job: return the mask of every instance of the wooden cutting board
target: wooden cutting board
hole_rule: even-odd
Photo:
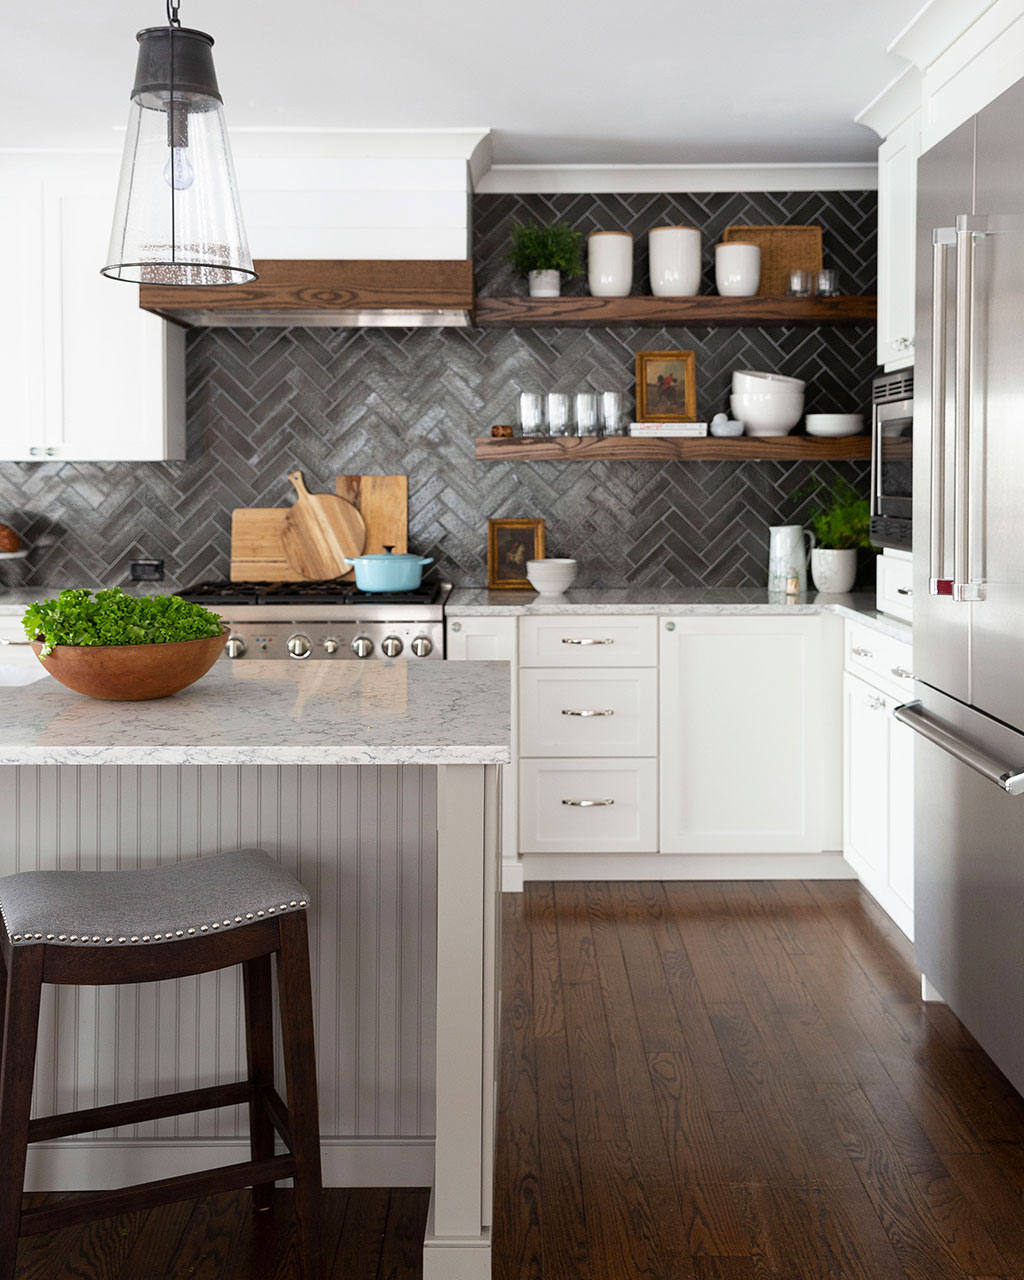
[[[238,508],[232,514],[230,580],[236,581],[275,582],[302,581],[304,576],[294,570],[286,557],[282,541],[283,527],[289,508]],[[338,495],[346,499],[361,511],[366,528],[365,552],[378,554],[389,544],[398,552],[407,551],[407,520],[408,480],[406,476],[337,476],[336,481]],[[355,574],[350,571],[343,579],[350,580]]]
[[[359,510],[346,500],[334,494],[309,494],[301,472],[295,471],[287,476],[298,494],[294,507],[287,511],[282,532],[282,543],[286,557],[293,569],[303,577],[312,580],[323,580],[341,577],[351,569],[350,559],[362,554],[365,544],[366,532],[365,523]]]

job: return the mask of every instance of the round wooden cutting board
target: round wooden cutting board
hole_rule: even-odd
[[[315,581],[339,578],[351,569],[349,558],[361,555],[365,547],[366,529],[364,520],[358,509],[347,500],[331,494],[310,494],[306,488],[302,473],[297,471],[287,476],[297,491],[297,501],[286,515],[282,532],[282,543],[289,565],[304,578]]]

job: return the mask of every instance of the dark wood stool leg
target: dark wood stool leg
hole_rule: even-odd
[[[245,1012],[248,1077],[256,1093],[265,1086],[274,1087],[274,1058],[271,960],[268,954],[246,962],[242,965]],[[253,1097],[249,1105],[250,1145],[252,1161],[270,1159],[274,1153],[275,1140],[274,1127],[266,1108]],[[258,1211],[270,1209],[273,1196],[273,1182],[253,1185],[252,1191],[254,1208]]]
[[[278,958],[278,981],[287,1103],[290,1118],[296,1171],[294,1179],[296,1219],[304,1280],[320,1280],[322,1273],[321,1213],[322,1193],[318,1108],[313,1033],[313,1015],[309,965],[307,921],[305,911],[294,911],[279,917],[281,947]]]
[[[42,945],[11,947],[6,974],[3,1025],[2,1058],[0,1062],[0,1157],[3,1163],[3,1174],[0,1178],[0,1280],[12,1280],[15,1271],[38,1029],[44,950]]]

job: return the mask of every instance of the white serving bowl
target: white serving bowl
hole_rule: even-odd
[[[732,391],[737,393],[750,392],[761,392],[772,389],[794,392],[803,392],[805,388],[805,381],[773,373],[752,371],[735,371],[732,375]]]
[[[803,413],[804,398],[801,392],[762,392],[732,393],[730,400],[733,417],[743,422],[748,436],[768,436],[785,435],[797,425]]]
[[[863,432],[863,415],[854,413],[849,414],[829,413],[808,413],[806,417],[806,430],[809,435],[823,437],[841,437],[857,434]]]
[[[575,579],[578,567],[575,559],[547,558],[527,561],[527,578],[533,588],[542,596],[560,595],[566,591]]]

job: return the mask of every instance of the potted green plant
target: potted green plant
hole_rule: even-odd
[[[516,223],[512,230],[512,246],[505,259],[517,273],[528,278],[530,297],[560,297],[562,277],[567,280],[582,274],[582,234],[572,229],[567,223],[560,222],[544,228],[536,223]]]
[[[820,509],[812,515],[811,521],[818,545],[811,550],[811,571],[815,589],[824,592],[849,592],[856,578],[858,548],[871,546],[869,535],[870,514],[868,500],[861,497],[849,483],[840,478],[826,496]]]

